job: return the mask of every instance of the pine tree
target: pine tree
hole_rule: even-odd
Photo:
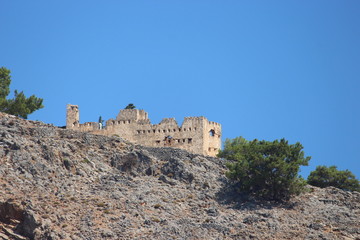
[[[0,71],[0,111],[3,112],[27,119],[27,116],[37,110],[43,108],[43,99],[37,98],[34,94],[28,98],[24,95],[23,90],[19,93],[16,89],[13,94],[15,95],[13,99],[6,99],[6,98],[10,92],[10,88],[9,87],[11,83],[11,79],[10,70],[9,70],[1,66]]]
[[[339,188],[344,190],[355,191],[360,191],[360,183],[352,172],[348,170],[343,170],[345,171],[338,170],[336,166],[332,166],[328,167],[324,166],[317,166],[316,170],[312,171],[308,177],[307,181],[311,185],[323,188],[331,186]]]
[[[124,108],[127,109],[135,109],[136,107],[134,104],[130,103]]]
[[[227,164],[229,171],[225,174],[228,178],[237,184],[240,192],[252,195],[263,199],[276,200],[285,200],[289,199],[291,195],[297,194],[301,192],[306,183],[298,174],[301,165],[306,166],[311,157],[304,157],[303,146],[299,143],[290,145],[285,139],[278,140],[271,142],[262,140],[260,141],[256,139],[252,141],[248,141],[241,137],[230,140],[226,140],[223,151],[217,156],[236,161]]]

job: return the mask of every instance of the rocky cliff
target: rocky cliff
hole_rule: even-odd
[[[125,141],[118,137],[106,137],[62,129],[38,122],[23,120],[0,112],[0,239],[360,239],[360,192],[347,192],[334,188],[323,189],[308,187],[308,192],[294,198],[290,202],[280,204],[242,200],[227,184],[224,174],[226,170],[223,160],[189,153],[180,149],[142,147]]]

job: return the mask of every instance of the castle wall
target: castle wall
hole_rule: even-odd
[[[151,124],[148,115],[145,111],[136,109],[122,109],[116,119],[111,119],[106,122],[106,127],[103,129],[99,129],[99,124],[94,122],[92,123],[79,124],[75,127],[71,128],[81,131],[85,131],[103,135],[112,136],[116,135],[132,142],[142,145],[156,147],[174,147],[184,149],[190,152],[205,155],[216,156],[221,146],[221,125],[217,123],[208,121],[205,117],[186,117],[180,127],[174,118],[165,118],[158,124]]]
[[[99,130],[99,123],[95,122],[87,122],[83,124],[79,124],[77,131],[78,129],[78,131],[87,132],[95,131]]]
[[[162,120],[159,124],[151,125],[138,125],[137,133],[134,137],[134,141],[140,144],[157,147],[165,146],[182,148],[194,153],[202,153],[202,149],[203,141],[202,136],[203,122],[203,118],[194,118],[190,120],[184,120],[184,122],[180,127],[177,123],[174,118],[168,118]]]
[[[119,113],[116,118],[116,120],[147,120],[148,118],[148,114],[144,110],[130,109],[121,109]]]
[[[79,123],[79,110],[77,105],[72,105],[68,104],[67,107],[67,108],[66,129],[72,129],[80,131],[85,132],[95,131],[99,129],[99,123],[95,122],[89,122],[82,124]]]

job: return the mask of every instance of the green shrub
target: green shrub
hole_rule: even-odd
[[[98,202],[96,205],[96,206],[102,208],[100,207],[105,207],[106,205],[106,204],[102,202]]]
[[[156,209],[158,209],[162,207],[162,205],[160,204],[155,204],[153,207]]]
[[[106,214],[111,214],[111,211],[109,209],[105,209],[103,212]]]
[[[328,167],[324,166],[317,166],[316,170],[312,171],[308,177],[307,181],[311,185],[323,188],[330,186],[336,187],[345,190],[356,191],[360,192],[360,185],[359,180],[357,180],[350,170],[346,170],[342,171],[338,170],[336,166],[332,166]]]
[[[309,157],[304,157],[303,146],[299,143],[290,145],[285,139],[277,140],[272,142],[261,140],[248,141],[241,137],[231,140],[227,139],[224,145],[224,149],[217,156],[235,161],[227,164],[229,171],[225,173],[227,177],[237,184],[240,193],[244,193],[252,195],[258,198],[280,201],[289,199],[291,195],[298,194],[302,191],[307,182],[298,175],[300,167],[308,165]]]
[[[158,223],[162,221],[158,218],[156,217],[155,217],[151,217],[151,219],[153,222],[157,222]]]
[[[90,160],[86,158],[85,159],[84,157],[83,162],[89,164],[90,162]]]

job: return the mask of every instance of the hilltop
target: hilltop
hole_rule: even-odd
[[[133,144],[115,136],[111,137],[96,135],[58,128],[44,123],[25,120],[0,112],[0,239],[187,239],[360,239],[360,193],[343,191],[332,187],[324,189],[309,186],[307,192],[292,199],[287,203],[259,202],[253,200],[243,201],[229,185],[223,174],[226,170],[224,160],[190,153],[181,149],[145,147]]]

